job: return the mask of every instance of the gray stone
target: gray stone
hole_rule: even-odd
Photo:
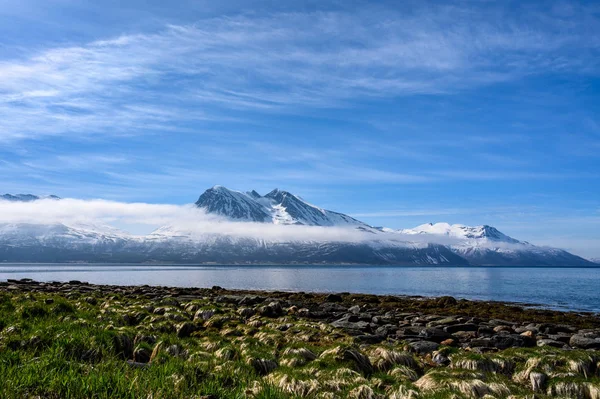
[[[429,341],[417,341],[409,343],[410,350],[417,353],[422,354],[430,353],[438,349],[439,348],[439,344],[435,342]]]
[[[583,349],[600,349],[600,338],[589,338],[584,336],[580,334],[576,334],[571,337],[569,342],[570,346]]]
[[[453,334],[457,332],[473,332],[478,330],[478,325],[469,323],[467,324],[461,324],[449,325],[445,327],[444,326],[444,331],[450,334]]]
[[[185,337],[189,337],[195,330],[196,332],[196,327],[193,323],[189,322],[184,322],[177,327],[177,336],[181,338]]]

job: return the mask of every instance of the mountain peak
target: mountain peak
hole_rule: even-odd
[[[247,194],[255,199],[258,199],[263,197],[257,192],[258,191],[253,190],[247,193]]]
[[[221,186],[214,186],[203,193],[195,204],[209,213],[221,215],[234,220],[251,221],[264,223],[285,224],[294,224],[318,226],[349,226],[369,228],[371,227],[344,214],[325,210],[308,203],[301,198],[291,193],[277,188],[263,196],[254,190],[246,192],[234,191]]]
[[[208,213],[220,215],[232,219],[237,220],[259,222],[266,222],[271,220],[271,216],[265,207],[256,201],[256,199],[245,193],[228,189],[224,186],[216,185],[204,192],[195,203],[196,206],[203,209]]]
[[[444,235],[457,238],[476,239],[486,239],[492,241],[501,241],[511,243],[522,243],[500,232],[499,230],[492,226],[487,225],[473,226],[468,226],[460,224],[452,224],[440,222],[442,223],[429,223],[410,229],[402,230],[403,233],[410,234],[416,234],[423,233],[427,234]]]

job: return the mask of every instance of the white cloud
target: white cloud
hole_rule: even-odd
[[[242,16],[207,19],[188,25],[170,25],[155,33],[132,34],[64,47],[47,49],[20,59],[0,59],[0,140],[5,141],[45,135],[106,133],[131,134],[138,131],[177,129],[173,121],[229,119],[232,110],[279,110],[290,107],[330,107],[351,103],[355,98],[445,93],[512,79],[549,70],[598,72],[598,62],[594,61],[598,42],[590,32],[600,31],[598,19],[584,9],[575,7],[569,18],[538,10],[530,11],[526,22],[521,22],[497,9],[467,8],[448,6],[428,7],[424,6],[407,13],[390,10],[365,9],[362,13],[344,12],[282,13],[263,16]],[[586,22],[581,26],[571,23],[584,17]]]
[[[144,235],[160,227],[166,228],[165,234],[184,233],[195,239],[201,239],[213,234],[252,238],[270,241],[284,242],[299,241],[324,242],[392,242],[396,245],[425,245],[429,243],[451,244],[457,241],[449,237],[398,234],[388,235],[369,233],[353,228],[288,225],[279,225],[260,223],[230,221],[217,216],[207,214],[202,210],[191,205],[180,205],[133,203],[99,200],[62,199],[58,200],[45,199],[31,202],[13,202],[0,200],[0,224],[53,224],[60,223],[70,226],[94,226],[100,229],[107,227],[116,228],[126,226],[137,230]]]

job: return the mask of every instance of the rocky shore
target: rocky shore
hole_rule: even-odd
[[[460,300],[450,297],[432,298],[366,295],[345,293],[327,294],[247,291],[223,289],[92,285],[80,281],[44,283],[27,280],[0,282],[0,382],[0,397],[60,398],[65,397],[118,397],[275,398],[300,397],[333,398],[537,398],[555,397],[600,399],[600,319],[598,315],[525,308],[511,304]],[[115,382],[112,389],[97,387],[98,378]],[[42,373],[42,381],[36,380],[35,373]]]

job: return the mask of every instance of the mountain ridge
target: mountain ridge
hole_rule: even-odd
[[[137,236],[106,226],[56,223],[52,225],[44,224],[0,224],[0,261],[84,261],[143,262],[244,263],[321,264],[349,263],[360,264],[537,266],[588,266],[594,263],[560,249],[541,247],[507,236],[494,227],[488,225],[472,226],[443,223],[428,223],[409,229],[376,228],[345,214],[320,208],[287,191],[275,189],[263,196],[254,190],[246,192],[231,190],[223,186],[214,186],[201,194],[194,205],[209,214],[219,216],[229,221],[318,228],[340,228],[365,234],[361,241],[355,242],[341,240],[305,239],[276,239],[208,232],[194,233],[176,226],[161,226],[146,236]],[[18,201],[33,201],[43,197],[27,195]]]
[[[61,198],[54,195],[43,196],[39,196],[31,194],[11,194],[7,193],[0,196],[0,200],[15,202],[29,202],[36,201],[42,199],[53,199],[57,200]]]

